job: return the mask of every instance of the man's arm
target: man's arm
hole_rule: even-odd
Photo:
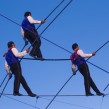
[[[76,72],[76,65],[74,64],[72,64],[72,71],[75,72]]]
[[[82,50],[78,50],[77,53],[79,55],[84,58],[87,58],[93,56],[93,53],[89,54],[85,54]]]
[[[74,60],[71,54],[70,58],[72,62],[72,66],[71,68],[73,73],[74,76],[76,73],[76,66],[73,62],[74,62]]]
[[[24,39],[24,31],[22,27],[21,28],[21,34]]]
[[[17,57],[20,57],[24,56],[29,52],[30,48],[29,48],[26,50],[21,52],[17,52],[19,51],[15,48],[12,48],[12,50],[13,54]]]
[[[35,24],[41,24],[43,22],[40,20],[35,20],[30,16],[28,16],[27,19],[28,19],[30,23]]]
[[[24,31],[22,27],[21,28],[21,32],[24,42],[25,40],[25,45],[28,45],[28,41],[25,37],[24,35]]]
[[[10,71],[10,67],[8,65],[7,61],[5,61],[5,67],[7,74],[8,72],[9,79],[13,78],[12,77],[12,73]]]
[[[7,61],[5,61],[5,68],[7,73],[10,73],[10,67],[8,65]]]

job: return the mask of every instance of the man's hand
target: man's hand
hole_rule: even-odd
[[[94,52],[93,51],[92,56],[95,56],[96,54],[96,52]]]
[[[12,77],[12,73],[8,73],[9,79],[13,78]]]
[[[25,46],[28,45],[28,41],[26,39],[25,44]]]
[[[41,24],[45,23],[45,20],[41,20]]]
[[[73,75],[76,75],[76,72],[73,72]]]
[[[76,70],[75,72],[72,68],[73,75],[76,75]]]
[[[76,75],[76,65],[74,64],[72,64],[72,69],[73,75]]]
[[[26,38],[25,37],[23,38],[25,42],[25,46],[28,45],[28,42]]]
[[[30,50],[30,48],[26,49],[26,50],[27,54]]]

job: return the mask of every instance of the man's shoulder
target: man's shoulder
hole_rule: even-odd
[[[75,56],[75,52],[71,54],[70,57],[71,58],[73,58]]]
[[[13,47],[11,50],[12,52],[17,51],[18,51],[17,48]]]
[[[79,53],[84,51],[80,49],[76,52]]]

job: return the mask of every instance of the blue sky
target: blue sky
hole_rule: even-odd
[[[42,35],[42,37],[46,38],[53,42],[70,51],[73,52],[71,47],[74,42],[77,42],[82,50],[87,53],[91,53],[96,50],[109,40],[109,0],[74,0],[68,7],[54,22]],[[41,95],[47,95],[51,94],[55,95],[72,74],[71,67],[71,61],[39,61],[23,60],[21,62],[23,74],[28,84],[34,93]],[[1,0],[0,7],[0,13],[6,16],[19,24],[21,24],[23,17],[25,11],[31,11],[34,19],[38,19],[38,20],[46,18],[49,13],[62,1],[60,0],[53,1],[49,0],[31,0],[33,1],[27,0],[9,1]],[[109,105],[108,100],[109,102],[109,97],[105,96],[102,103],[102,97],[97,96],[91,97],[85,97],[87,96],[82,97],[78,96],[79,97],[57,97],[54,101],[49,107],[49,109],[57,109],[61,108],[66,109],[108,109]],[[15,42],[18,49],[20,51],[24,45],[20,31],[20,26],[19,26],[0,16],[0,47],[1,45],[0,52],[0,83],[1,83],[6,74],[4,66],[4,59],[2,56],[7,50],[7,42],[11,40]],[[48,104],[53,97],[45,97],[39,98],[36,105],[36,99],[27,96],[21,97],[8,96],[14,99],[6,98],[8,97],[3,95],[0,99],[0,108],[5,109],[34,109],[33,105],[41,109],[45,109]],[[41,38],[42,42],[41,49],[44,58],[51,59],[60,59],[58,58],[67,59],[70,57],[70,53],[69,53],[42,39]],[[65,94],[72,95],[83,95],[85,94],[82,75],[78,72],[68,83],[59,94],[67,95]],[[109,82],[109,74],[108,74],[93,66],[88,64],[90,68],[90,72],[92,77],[94,81],[102,93],[105,87]],[[109,62],[108,53],[109,44],[105,45],[99,52],[97,52],[96,56],[91,58],[89,61],[98,66],[108,71],[109,71]],[[38,29],[39,35],[44,29],[53,19],[70,0],[65,0],[61,6],[47,19],[45,24],[41,26],[39,30]],[[12,94],[13,90],[13,86],[14,76],[9,82],[8,86],[6,88],[4,93]],[[22,103],[12,100],[16,99],[20,101],[25,102],[32,105],[32,106],[28,106]],[[21,86],[20,91],[21,93],[26,94],[25,90]],[[109,88],[104,92],[105,93],[109,93]],[[30,58],[30,55],[24,56]],[[29,44],[25,49],[29,47]],[[0,88],[0,92],[3,90]],[[96,93],[93,90],[92,93]]]

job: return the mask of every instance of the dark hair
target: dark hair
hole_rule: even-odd
[[[32,12],[27,11],[26,13],[25,11],[24,17],[26,17],[32,14],[30,13]]]
[[[12,47],[12,46],[14,43],[15,42],[11,41],[7,43],[8,48]]]
[[[76,44],[75,42],[72,46],[72,49],[75,50],[78,46],[77,42]]]

